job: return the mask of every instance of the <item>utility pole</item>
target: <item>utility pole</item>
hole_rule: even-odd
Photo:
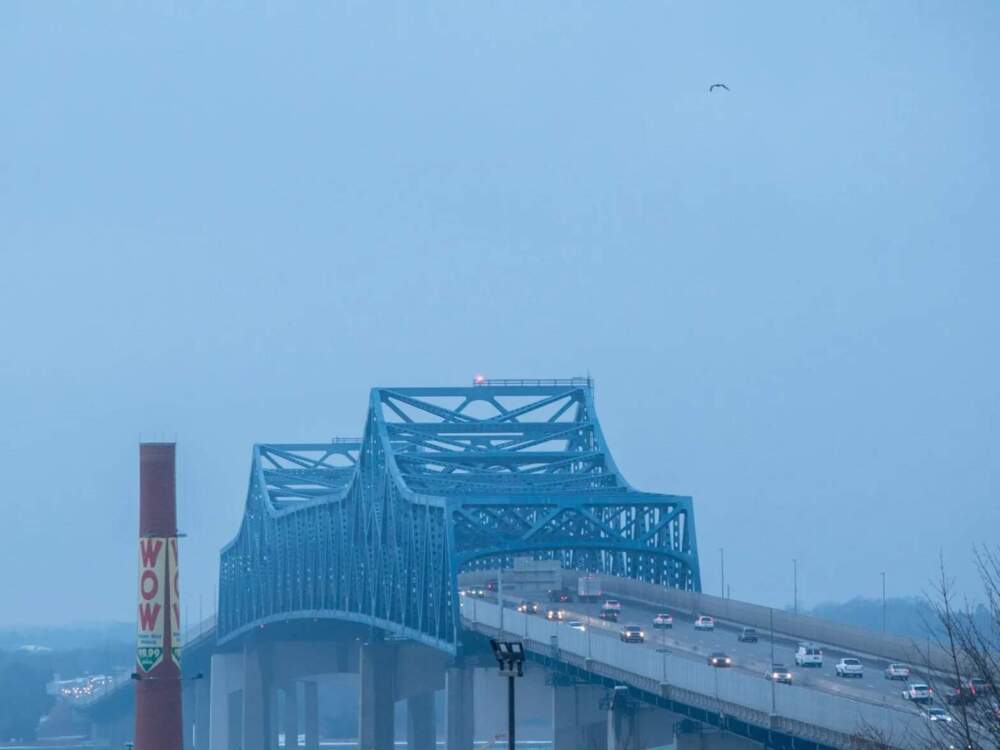
[[[883,570],[881,574],[882,582],[882,633],[886,633],[886,574]]]
[[[720,555],[721,579],[720,597],[724,598],[726,597],[725,576],[725,570],[724,547],[719,547]]]
[[[774,668],[774,635],[773,612],[773,608],[769,608],[770,630],[770,639],[771,661],[769,668],[771,671],[771,716],[775,715],[776,711],[775,681],[773,672]]]
[[[793,558],[793,610],[796,615],[798,612],[797,582],[797,559]]]

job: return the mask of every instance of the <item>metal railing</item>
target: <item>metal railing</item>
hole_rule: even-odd
[[[553,386],[572,386],[593,388],[594,382],[591,377],[577,377],[557,379],[506,379],[487,378],[480,376],[475,376],[471,385],[478,387],[483,386],[525,386],[530,387]]]

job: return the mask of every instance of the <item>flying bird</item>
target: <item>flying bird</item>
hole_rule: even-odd
[[[730,90],[726,84],[722,83],[714,83],[709,88],[710,94],[715,88],[720,88],[724,89],[728,92]]]

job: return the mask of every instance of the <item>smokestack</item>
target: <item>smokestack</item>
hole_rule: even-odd
[[[181,647],[179,598],[177,582],[177,543],[175,477],[175,443],[140,443],[139,573],[136,684],[135,750],[182,750],[182,735],[180,651]]]

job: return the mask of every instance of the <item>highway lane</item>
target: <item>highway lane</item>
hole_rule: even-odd
[[[705,662],[712,651],[723,651],[733,659],[733,669],[757,675],[762,680],[771,663],[771,641],[768,633],[759,633],[760,640],[756,643],[742,643],[737,640],[740,625],[717,623],[714,631],[694,630],[694,619],[690,614],[666,608],[659,610],[622,601],[621,615],[617,624],[598,619],[601,603],[572,602],[561,605],[566,612],[566,618],[583,620],[592,637],[609,637],[618,638],[622,627],[631,624],[639,625],[646,633],[646,642],[631,646],[650,650],[652,658],[666,659],[683,658]],[[774,662],[786,665],[793,672],[793,686],[779,685],[775,689],[814,689],[914,713],[920,710],[900,697],[906,682],[885,679],[884,670],[889,662],[857,655],[823,644],[824,663],[821,669],[795,666],[794,654],[798,642],[777,636],[774,642]],[[833,667],[839,659],[846,656],[862,658],[865,675],[861,678],[838,678]],[[673,615],[674,625],[672,629],[659,630],[653,628],[653,618],[658,611]],[[559,606],[540,600],[543,616],[546,608]],[[519,599],[506,597],[508,607],[515,607]],[[657,651],[664,647],[670,652],[662,657]],[[915,671],[913,679],[920,679]]]

